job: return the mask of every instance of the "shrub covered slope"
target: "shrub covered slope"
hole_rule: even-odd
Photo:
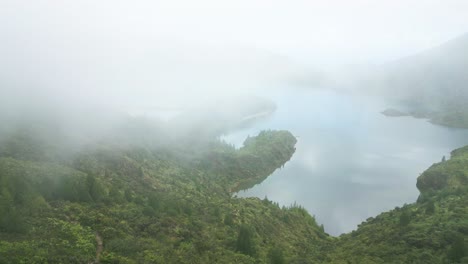
[[[15,134],[2,140],[0,151],[0,263],[254,263],[468,263],[468,146],[452,151],[452,157],[432,166],[418,178],[417,185],[421,193],[417,202],[381,214],[362,223],[357,230],[336,238],[328,236],[305,209],[297,205],[282,207],[266,199],[234,197],[235,192],[260,182],[290,159],[295,150],[296,138],[288,131],[265,131],[254,137],[248,138],[241,149],[237,149],[219,140],[208,140],[193,145],[181,144],[169,145],[98,143],[61,156],[52,141],[39,140],[30,133]]]

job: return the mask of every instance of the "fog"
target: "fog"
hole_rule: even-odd
[[[354,65],[380,64],[428,49],[468,31],[468,22],[465,18],[468,8],[468,4],[464,1],[320,1],[138,1],[4,1],[0,3],[1,62],[2,100],[15,104],[21,102],[28,105],[37,100],[64,105],[88,103],[115,107],[125,110],[137,106],[141,107],[194,105],[209,98],[228,97],[234,94],[251,94],[252,90],[267,89],[295,78],[315,80],[323,78],[323,73],[333,69]]]
[[[338,90],[344,93],[358,91],[392,99],[412,99],[429,93],[430,100],[417,103],[433,105],[435,95],[448,94],[464,104],[468,94],[465,84],[466,57],[468,41],[467,34],[457,48],[443,44],[468,32],[468,1],[444,0],[383,1],[367,0],[345,1],[340,0],[322,1],[261,1],[257,0],[221,1],[210,0],[192,1],[103,1],[1,0],[0,6],[0,135],[14,132],[16,124],[23,123],[45,134],[59,131],[67,136],[66,141],[82,145],[104,137],[121,143],[126,132],[143,141],[147,135],[176,138],[189,134],[217,137],[250,124],[250,118],[271,115],[278,108],[273,98],[305,90],[323,89]],[[316,109],[340,109],[338,104],[316,100]],[[449,52],[431,56],[431,52],[442,44]],[[288,129],[289,117],[279,125],[274,129]],[[439,72],[426,79],[428,72]],[[335,115],[330,114],[333,122],[339,121]],[[437,148],[431,157],[440,155]],[[441,104],[453,103],[447,98]],[[447,86],[450,92],[438,88]],[[431,83],[429,90],[423,83]]]

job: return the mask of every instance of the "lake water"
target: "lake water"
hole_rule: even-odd
[[[274,115],[250,128],[235,132],[223,137],[227,141],[239,146],[248,135],[252,136],[265,129],[283,129],[288,130],[298,137],[297,150],[290,162],[282,169],[275,172],[263,182],[248,190],[239,192],[237,197],[265,197],[282,205],[289,205],[295,202],[305,207],[330,234],[337,235],[356,229],[357,225],[369,217],[416,200],[419,194],[416,185],[416,178],[432,164],[441,160],[444,155],[448,158],[451,150],[468,144],[468,130],[447,128],[431,124],[425,120],[408,117],[387,117],[379,113],[386,108],[394,106],[376,98],[344,94],[332,91],[318,90],[310,91],[296,90],[292,92],[278,92],[270,97],[278,106]]]

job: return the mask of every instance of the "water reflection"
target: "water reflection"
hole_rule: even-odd
[[[318,222],[324,224],[325,230],[331,234],[336,235],[353,230],[360,222],[383,211],[415,201],[419,193],[415,186],[416,179],[425,169],[455,148],[468,144],[468,130],[454,129],[433,125],[425,120],[408,117],[395,118],[383,116],[380,112],[390,106],[380,99],[341,94],[335,91],[297,91],[287,94],[278,94],[272,98],[278,105],[277,112],[268,120],[258,124],[254,127],[227,135],[223,139],[240,146],[247,135],[254,135],[264,129],[287,129],[298,137],[297,150],[291,161],[282,169],[277,171],[262,183],[246,191],[239,192],[238,196],[256,196],[262,198],[266,196],[271,200],[287,205],[297,202],[305,207],[310,213],[315,215]]]

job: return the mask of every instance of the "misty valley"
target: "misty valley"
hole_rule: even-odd
[[[223,1],[206,0],[140,1],[25,1],[1,0],[0,5],[0,264],[313,264],[468,264],[468,6],[468,2],[455,0],[373,1],[261,1],[253,0]]]
[[[412,254],[443,263],[448,259],[462,258],[464,244],[456,233],[465,233],[467,148],[449,151],[468,142],[468,130],[439,126],[422,119],[386,116],[380,111],[393,104],[378,97],[326,89],[303,90],[299,87],[292,91],[279,90],[266,99],[244,97],[215,110],[208,106],[188,111],[179,110],[171,116],[161,109],[143,109],[141,113],[91,115],[86,111],[56,115],[46,112],[41,115],[30,113],[28,119],[4,119],[0,152],[0,228],[2,236],[0,247],[1,263],[231,263],[316,263],[340,263],[344,260],[353,263],[388,263],[391,258],[400,263],[410,263],[416,256],[407,254],[407,247],[415,247]],[[385,246],[393,250],[360,255],[355,254],[356,246],[365,252],[374,248],[362,242],[390,243],[404,239],[408,244]],[[445,247],[440,246],[447,239],[445,229],[459,239]],[[429,241],[416,238],[431,235]],[[451,222],[450,226],[441,225],[441,221]]]

